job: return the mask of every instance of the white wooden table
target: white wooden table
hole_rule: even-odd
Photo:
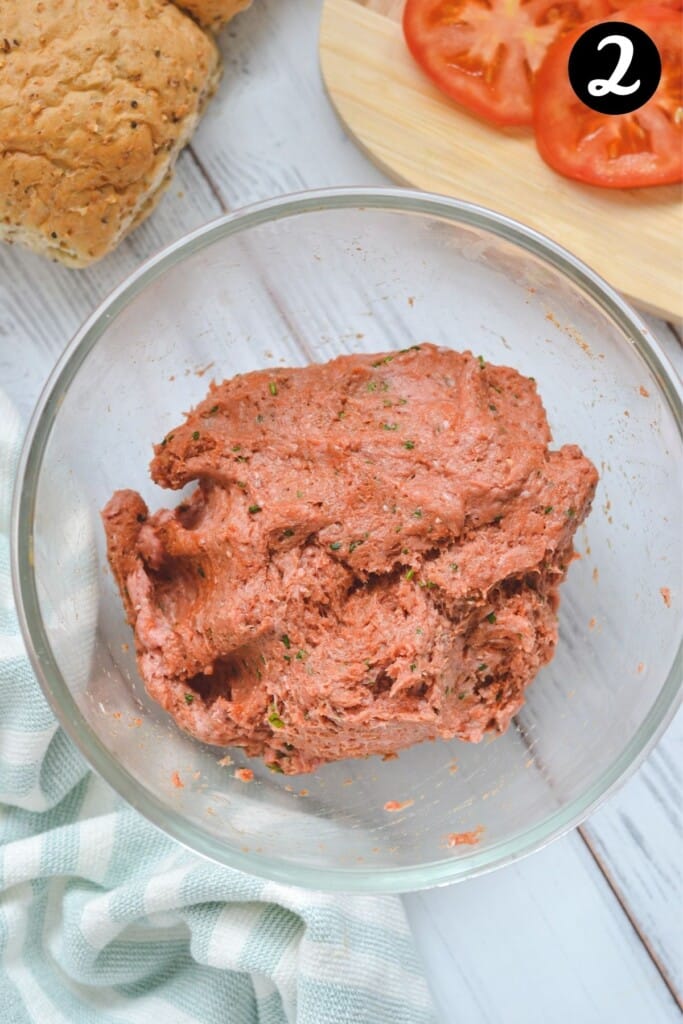
[[[581,828],[520,864],[460,885],[404,898],[443,1024],[566,1024],[657,1024],[679,1020],[683,990],[683,844],[681,836],[681,762],[683,716],[681,712],[639,773]],[[223,211],[278,194],[319,186],[387,184],[386,180],[345,136],[325,97],[317,64],[317,35],[321,0],[255,0],[255,4],[220,36],[226,67],[223,83],[190,148],[181,156],[175,181],[155,215],[110,257],[90,270],[75,273],[18,250],[0,246],[0,379],[27,418],[53,363],[77,327],[111,288],[151,253]],[[672,359],[683,369],[681,340],[667,325],[650,321]]]

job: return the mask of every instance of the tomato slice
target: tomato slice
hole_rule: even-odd
[[[608,0],[611,11],[619,11],[634,7],[644,7],[643,0]],[[683,0],[657,0],[656,6],[669,8],[673,10],[683,11]]]
[[[637,111],[622,115],[606,115],[594,112],[577,97],[570,84],[568,74],[569,55],[576,40],[590,25],[584,25],[555,43],[549,51],[536,79],[534,126],[539,153],[550,166],[564,175],[586,183],[617,188],[630,188],[683,181],[683,74],[682,67],[683,35],[680,15],[669,8],[645,5],[614,14],[605,21],[625,21],[642,29],[651,37],[658,49],[662,63],[662,76],[655,95]]]
[[[532,120],[532,94],[534,79],[549,47],[559,37],[583,22],[609,15],[610,11],[608,0],[407,0],[403,17],[403,30],[408,47],[419,64],[441,90],[473,112],[499,125],[531,124]]]

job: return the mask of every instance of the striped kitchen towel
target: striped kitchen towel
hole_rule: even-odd
[[[0,1024],[293,1024],[427,1024],[435,1018],[400,900],[389,896],[332,895],[302,891],[214,865],[187,852],[140,817],[89,769],[56,723],[28,663],[15,616],[10,586],[8,528],[10,496],[21,432],[19,418],[0,391],[0,802]]]

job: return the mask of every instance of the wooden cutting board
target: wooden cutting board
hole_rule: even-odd
[[[600,189],[575,183],[553,172],[537,155],[531,129],[499,130],[471,117],[442,95],[416,65],[405,46],[400,23],[404,0],[325,0],[320,37],[321,68],[328,93],[349,133],[382,169],[399,182],[484,205],[533,227],[573,252],[634,302],[657,315],[670,319],[683,318],[683,204],[678,186],[628,190]]]

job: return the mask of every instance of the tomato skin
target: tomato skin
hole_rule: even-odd
[[[583,25],[559,40],[550,48],[536,79],[534,111],[534,127],[537,147],[541,156],[553,169],[566,176],[585,183],[612,188],[633,188],[683,182],[683,111],[681,107],[683,34],[680,15],[670,8],[645,4],[614,14],[605,21],[625,21],[642,29],[654,40],[662,60],[662,76],[657,91],[649,101],[631,114],[605,115],[594,112],[577,97],[568,80],[568,60],[574,43],[591,25]]]
[[[607,16],[610,11],[609,0],[406,0],[403,15],[403,31],[409,50],[422,69],[443,92],[475,114],[497,125],[528,125],[532,123],[533,103],[532,98],[533,80],[548,47],[555,39],[584,21]]]
[[[608,0],[610,9],[613,12],[627,10],[633,7],[644,7],[643,0]],[[669,8],[676,11],[683,11],[683,0],[658,0],[655,6]]]

